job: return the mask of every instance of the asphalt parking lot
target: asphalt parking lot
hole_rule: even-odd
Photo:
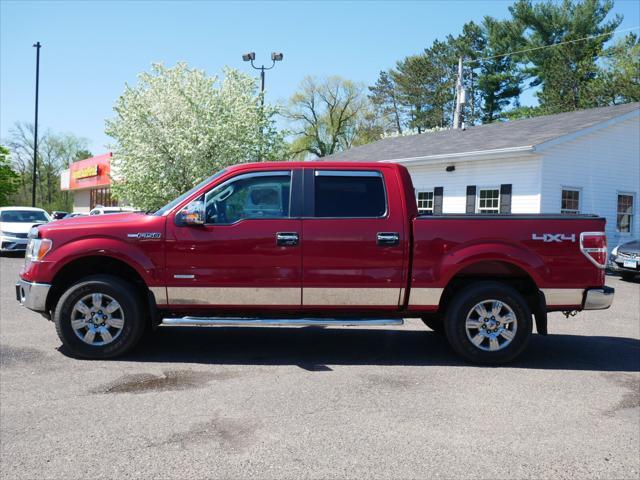
[[[132,356],[110,361],[81,361],[64,355],[52,323],[16,304],[13,286],[22,258],[0,258],[0,472],[2,478],[452,478],[639,478],[640,470],[640,285],[608,276],[608,284],[616,288],[616,298],[610,311],[582,313],[569,319],[558,313],[550,316],[550,337],[534,336],[527,352],[516,364],[501,368],[470,367],[453,354],[443,338],[414,319],[397,328],[251,328],[165,329],[154,333]]]

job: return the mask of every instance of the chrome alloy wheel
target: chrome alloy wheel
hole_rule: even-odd
[[[83,342],[93,346],[102,346],[113,342],[122,332],[125,320],[123,311],[121,305],[114,299],[108,295],[101,293],[93,293],[83,297],[75,304],[71,313],[71,325],[74,332]]]
[[[488,299],[478,303],[471,309],[467,315],[465,325],[466,333],[469,340],[478,348],[484,351],[498,351],[503,349],[509,345],[515,337],[517,329],[517,318],[512,308],[508,305],[498,300],[492,299]]]

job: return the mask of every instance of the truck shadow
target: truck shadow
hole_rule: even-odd
[[[148,338],[133,352],[120,360],[142,362],[187,363],[234,365],[295,365],[311,371],[332,370],[328,365],[359,365],[470,366],[452,351],[444,337],[431,331],[366,329],[280,328],[223,327],[209,328],[169,328],[160,329]],[[640,341],[632,338],[567,335],[558,334],[546,336],[533,335],[528,350],[516,361],[508,366],[512,368],[634,372],[640,371]]]

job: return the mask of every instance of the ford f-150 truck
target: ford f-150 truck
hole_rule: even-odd
[[[606,245],[605,220],[592,215],[418,215],[412,182],[407,170],[398,164],[330,162],[281,162],[236,165],[219,172],[154,213],[132,213],[72,218],[33,228],[16,292],[19,302],[53,320],[62,343],[74,355],[90,358],[114,357],[132,349],[147,329],[158,326],[269,325],[398,325],[406,318],[419,317],[434,330],[444,332],[454,350],[472,362],[496,365],[513,360],[526,348],[535,319],[537,332],[547,334],[547,311],[573,311],[609,308],[615,292],[605,285]]]

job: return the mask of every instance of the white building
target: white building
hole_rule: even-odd
[[[459,213],[593,213],[606,218],[609,245],[614,246],[634,237],[640,237],[639,204],[640,180],[640,102],[472,127],[463,130],[454,130],[385,139],[329,156],[326,160],[376,161],[401,163],[409,169],[414,183],[419,208],[422,213],[436,214]]]

